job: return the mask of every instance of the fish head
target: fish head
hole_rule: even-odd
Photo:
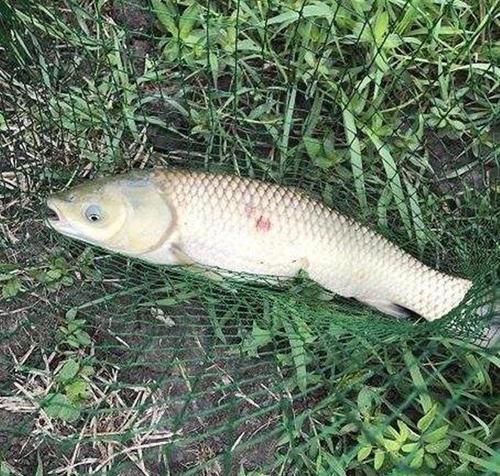
[[[92,180],[84,184],[76,186],[66,191],[54,194],[48,197],[46,204],[50,212],[45,224],[66,236],[111,250],[134,256],[150,251],[158,247],[166,240],[173,228],[173,213],[171,207],[155,181],[152,174],[144,172],[136,172],[128,174]]]

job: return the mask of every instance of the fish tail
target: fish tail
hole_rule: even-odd
[[[407,273],[407,279],[400,278],[400,291],[394,300],[400,305],[429,321],[440,319],[462,304],[473,284],[472,281],[456,277],[428,268],[423,268],[420,272],[412,273]]]
[[[492,320],[483,332],[481,336],[475,339],[474,343],[480,347],[489,348],[496,348],[500,342],[500,316],[496,317],[498,318]]]
[[[484,348],[490,348],[497,347],[500,343],[500,297],[498,292],[494,292],[493,295],[488,295],[488,302],[482,304],[476,309],[475,313],[479,318],[488,321],[480,336],[477,337],[473,342],[477,345]]]

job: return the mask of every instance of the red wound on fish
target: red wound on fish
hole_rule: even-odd
[[[258,231],[267,232],[269,231],[271,227],[271,223],[269,219],[266,218],[261,215],[257,220],[256,223],[256,228]]]

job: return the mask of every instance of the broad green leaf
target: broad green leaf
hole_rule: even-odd
[[[397,440],[400,441],[400,433],[391,425],[389,425],[385,430],[386,435],[387,435],[392,438]]]
[[[398,47],[399,46],[403,43],[403,40],[398,35],[393,33],[389,33],[385,39],[383,46],[384,50],[391,50]]]
[[[384,462],[385,458],[385,454],[384,452],[380,450],[376,450],[375,452],[374,461],[374,468],[375,470],[379,470],[382,466]]]
[[[422,439],[426,442],[431,443],[435,443],[437,442],[446,436],[447,432],[449,426],[446,424],[442,426],[433,431],[423,435]]]
[[[386,450],[392,452],[400,451],[398,450],[401,448],[401,444],[397,441],[384,438],[383,440],[383,444]]]
[[[357,459],[360,463],[361,462],[367,458],[368,458],[372,451],[372,445],[368,445],[370,446],[365,446],[359,449],[358,453],[357,454]]]
[[[416,451],[416,453],[409,465],[411,468],[415,468],[416,469],[421,467],[423,463],[424,453],[425,453],[423,448],[422,448]]]
[[[363,386],[359,393],[358,392],[357,403],[358,409],[361,414],[365,415],[365,416],[369,414],[372,406],[374,396],[374,392],[372,388],[368,386]]]
[[[377,47],[381,47],[382,43],[383,43],[388,30],[389,16],[387,12],[379,12],[376,17],[375,23],[373,27],[373,32],[375,43]]]
[[[292,23],[298,19],[299,19],[299,13],[293,10],[288,11],[271,18],[268,20],[261,23],[262,28],[267,25],[280,24],[288,24]]]
[[[405,442],[410,436],[411,432],[410,428],[404,422],[398,419],[397,424],[400,431],[400,437],[399,437],[401,442]]]
[[[76,407],[70,404],[64,406],[63,407],[62,405],[59,411],[59,418],[65,421],[70,423],[76,421],[80,416],[80,410]]]
[[[304,54],[304,60],[310,68],[314,69],[317,67],[318,63],[317,57],[316,56],[313,52],[309,51],[306,51]]]
[[[243,39],[243,40],[237,42],[238,50],[241,51],[255,51],[253,52],[261,51],[262,48],[255,43],[252,39]]]
[[[63,276],[61,280],[61,284],[65,285],[66,286],[71,286],[74,282],[73,278],[69,276]]]
[[[322,150],[322,143],[319,139],[311,137],[304,137],[303,140],[304,145],[307,153],[311,159],[314,159],[320,155]]]
[[[64,387],[66,395],[71,402],[78,402],[79,400],[87,398],[89,389],[87,382],[81,379],[77,379],[77,380],[68,385]]]
[[[334,10],[328,5],[321,2],[317,2],[313,5],[308,5],[303,8],[302,13],[302,17],[307,18],[316,17],[325,19],[330,23],[334,17]]]
[[[83,346],[89,346],[91,343],[91,339],[88,333],[84,331],[78,330],[79,331],[75,332],[75,337],[80,345]]]
[[[51,269],[46,273],[49,279],[55,280],[59,279],[62,275],[62,271],[59,269]]]
[[[417,443],[409,443],[402,445],[401,450],[406,453],[411,453],[417,450],[418,449],[420,445]]]
[[[313,163],[318,167],[322,169],[326,170],[332,167],[341,162],[343,158],[340,154],[336,153],[337,154],[332,154],[328,156],[324,156],[320,155],[313,159]]]
[[[76,317],[78,310],[77,308],[72,308],[68,310],[65,315],[66,319],[71,320],[72,320]]]
[[[169,0],[151,0],[153,11],[158,19],[162,25],[172,36],[177,37],[178,31],[175,20],[177,13],[174,7]]]
[[[256,321],[253,321],[252,329],[252,333],[243,341],[243,348],[246,353],[253,356],[257,356],[259,348],[264,346],[271,342],[271,335],[269,330],[260,328]]]
[[[65,258],[61,257],[58,257],[54,259],[54,267],[63,270],[65,270],[69,268],[69,265]],[[85,103],[82,98],[82,102],[84,106],[85,104]]]
[[[42,403],[42,407],[48,416],[54,418],[59,418],[65,421],[70,422],[74,421],[78,419],[80,415],[80,410],[70,403],[66,396],[58,393],[56,394],[48,394]]]
[[[83,319],[74,319],[69,322],[68,323],[67,327],[69,332],[73,332],[82,328],[85,324],[85,320]]]
[[[179,22],[179,35],[182,40],[186,39],[190,34],[193,28],[196,23],[201,17],[198,5],[197,3],[193,3],[189,6],[188,6],[181,16]]]
[[[438,454],[444,451],[448,448],[451,443],[451,439],[442,439],[434,443],[430,443],[425,446],[425,450],[429,453],[434,454]]]
[[[365,0],[350,0],[350,3],[358,15],[363,15],[364,11],[365,12],[371,8],[371,4]]]
[[[423,432],[427,430],[433,421],[436,415],[437,409],[437,404],[434,404],[426,414],[422,417],[421,417],[417,423],[417,427]]]
[[[2,290],[2,295],[5,299],[13,297],[17,295],[21,288],[21,281],[18,277],[14,277],[10,279],[3,285]]]
[[[95,371],[93,367],[89,365],[84,365],[80,371],[80,374],[84,376],[90,376],[95,374]]]
[[[424,457],[424,461],[427,466],[432,469],[434,469],[437,467],[437,463],[435,457],[431,454],[425,454]]]
[[[271,335],[269,330],[260,328],[256,322],[256,321],[253,322],[252,333],[252,338],[258,347],[268,344],[271,340]]]
[[[70,380],[76,376],[79,370],[80,366],[74,359],[70,358],[64,363],[62,367],[59,371],[57,375],[57,379],[61,382],[66,382]]]
[[[72,335],[70,335],[65,341],[67,344],[74,348],[76,348],[80,347],[80,344],[76,337]]]

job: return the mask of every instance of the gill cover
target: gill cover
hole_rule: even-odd
[[[157,249],[167,240],[174,226],[174,216],[165,196],[161,193],[151,175],[143,175],[139,173],[134,173],[117,178],[113,186],[126,204],[126,218],[121,228],[109,243],[117,250],[132,255],[140,255]]]

